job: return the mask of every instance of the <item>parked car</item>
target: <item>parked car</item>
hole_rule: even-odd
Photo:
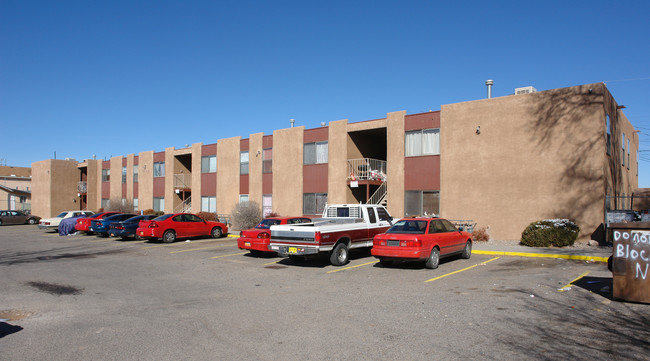
[[[218,238],[227,234],[228,230],[227,226],[221,222],[207,221],[194,214],[184,213],[177,213],[175,214],[166,214],[149,221],[144,220],[139,222],[139,226],[136,231],[140,237],[152,240],[159,239],[166,243],[170,243],[180,238],[184,238],[204,236],[210,236],[214,238]]]
[[[61,221],[66,218],[78,217],[79,215],[90,216],[95,213],[91,211],[65,211],[52,218],[44,219],[40,219],[38,227],[39,229],[54,230],[58,230],[59,225]]]
[[[116,214],[100,219],[91,219],[91,225],[89,229],[91,232],[96,233],[101,236],[108,236],[109,232],[110,225],[115,222],[123,221],[136,216],[135,214],[121,213]]]
[[[255,228],[243,230],[240,237],[237,242],[240,249],[249,249],[251,254],[259,254],[263,252],[269,252],[276,253],[268,248],[270,243],[270,228],[272,225],[285,224],[297,224],[312,223],[311,218],[301,217],[270,217],[262,220]]]
[[[75,231],[85,232],[90,235],[92,232],[90,228],[92,220],[97,219],[103,219],[112,215],[117,214],[121,212],[104,212],[95,214],[91,216],[78,219],[75,225]]]
[[[5,210],[0,212],[0,225],[13,224],[35,224],[39,222],[40,217],[29,215],[22,212],[14,210]]]
[[[141,238],[135,234],[138,227],[141,220],[145,221],[154,219],[159,216],[155,215],[142,215],[129,218],[123,221],[111,223],[108,231],[109,235],[115,237],[119,237],[122,239],[137,238]]]
[[[409,218],[400,220],[384,233],[374,236],[371,254],[378,259],[383,266],[389,265],[395,260],[425,261],[425,267],[431,269],[438,268],[440,258],[458,254],[467,259],[471,257],[472,241],[471,234],[458,229],[446,219],[438,218]]]

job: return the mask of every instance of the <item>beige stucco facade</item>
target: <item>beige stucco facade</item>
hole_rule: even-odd
[[[79,175],[77,168],[78,162],[73,160],[57,160],[51,159],[32,163],[32,213],[43,218],[50,218],[61,212],[69,210],[74,210],[79,208],[77,192],[76,186]]]
[[[279,214],[284,215],[302,214],[303,182],[303,136],[305,127],[300,126],[286,129],[276,130],[273,133],[273,157],[274,161],[273,166],[273,211]]]

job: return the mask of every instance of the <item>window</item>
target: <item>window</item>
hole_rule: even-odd
[[[156,197],[153,200],[153,207],[154,211],[160,211],[164,212],[165,206],[165,202],[164,198]]]
[[[138,165],[134,165],[133,168],[133,182],[136,183],[137,183],[139,178],[138,175]]]
[[[123,184],[126,183],[127,175],[127,168],[128,167],[124,166],[122,168],[122,182]]]
[[[110,203],[109,199],[105,198],[102,198],[101,201],[101,208],[104,208],[105,209],[109,207],[109,203]]]
[[[216,196],[202,196],[201,199],[201,211],[203,212],[207,212],[216,213]]]
[[[103,182],[107,182],[110,181],[110,169],[102,169],[102,180]]]
[[[368,212],[369,220],[370,223],[376,223],[377,221],[375,213],[375,208],[368,208]]]
[[[434,129],[428,129],[405,132],[405,156],[440,155],[440,129],[436,128]]]
[[[610,122],[610,118],[609,114],[606,114],[606,142],[607,142],[606,146],[607,154],[610,155],[611,153],[611,130],[610,126],[611,126]]]
[[[201,157],[201,172],[204,173],[215,173],[216,171],[217,160],[216,155],[212,155],[210,156],[205,156]]]
[[[241,194],[239,197],[239,202],[241,203],[245,203],[249,202],[249,195],[245,194]]]
[[[626,134],[622,133],[622,165],[624,168],[625,164],[625,157],[626,159],[625,152],[625,135]]]
[[[311,215],[315,215],[322,214],[325,208],[327,201],[327,193],[304,193],[303,196],[303,214]]]
[[[320,164],[328,162],[328,141],[321,142],[309,143],[304,144],[304,151],[303,155],[304,159],[304,164]]]
[[[249,174],[249,152],[247,151],[242,151],[240,154],[240,174],[243,175]]]
[[[138,198],[134,198],[133,201],[133,210],[136,211],[139,209],[138,206]]]
[[[154,177],[164,177],[165,175],[165,163],[163,162],[155,162],[154,165]]]
[[[263,217],[267,217],[271,212],[272,214],[272,195],[263,195],[262,204]]]
[[[628,137],[627,142],[627,168],[629,171],[630,167],[630,140]]]
[[[405,216],[421,216],[425,214],[430,215],[438,215],[440,211],[439,208],[439,191],[405,191]]]
[[[272,150],[273,149],[269,148],[267,149],[263,149],[263,173],[272,173]]]

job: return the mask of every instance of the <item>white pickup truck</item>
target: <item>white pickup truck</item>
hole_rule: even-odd
[[[276,252],[282,256],[288,256],[293,259],[300,257],[329,253],[331,264],[337,266],[347,264],[350,249],[366,247],[372,247],[374,236],[386,231],[392,225],[392,218],[383,206],[374,204],[341,204],[339,205],[327,205],[324,210],[322,218],[313,219],[313,223],[304,224],[288,224],[271,226],[271,237],[269,249]]]

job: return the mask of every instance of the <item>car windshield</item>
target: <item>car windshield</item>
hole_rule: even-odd
[[[63,212],[61,213],[54,218],[61,218],[65,217],[65,215],[69,212]]]
[[[423,220],[400,220],[393,225],[386,233],[401,234],[424,234],[426,230],[427,226],[427,221]]]
[[[276,219],[265,219],[261,221],[255,228],[260,229],[267,229],[271,227],[269,226],[280,224],[281,222],[280,220]]]
[[[153,219],[155,221],[162,221],[167,219],[173,216],[173,214],[167,214],[160,216]]]

